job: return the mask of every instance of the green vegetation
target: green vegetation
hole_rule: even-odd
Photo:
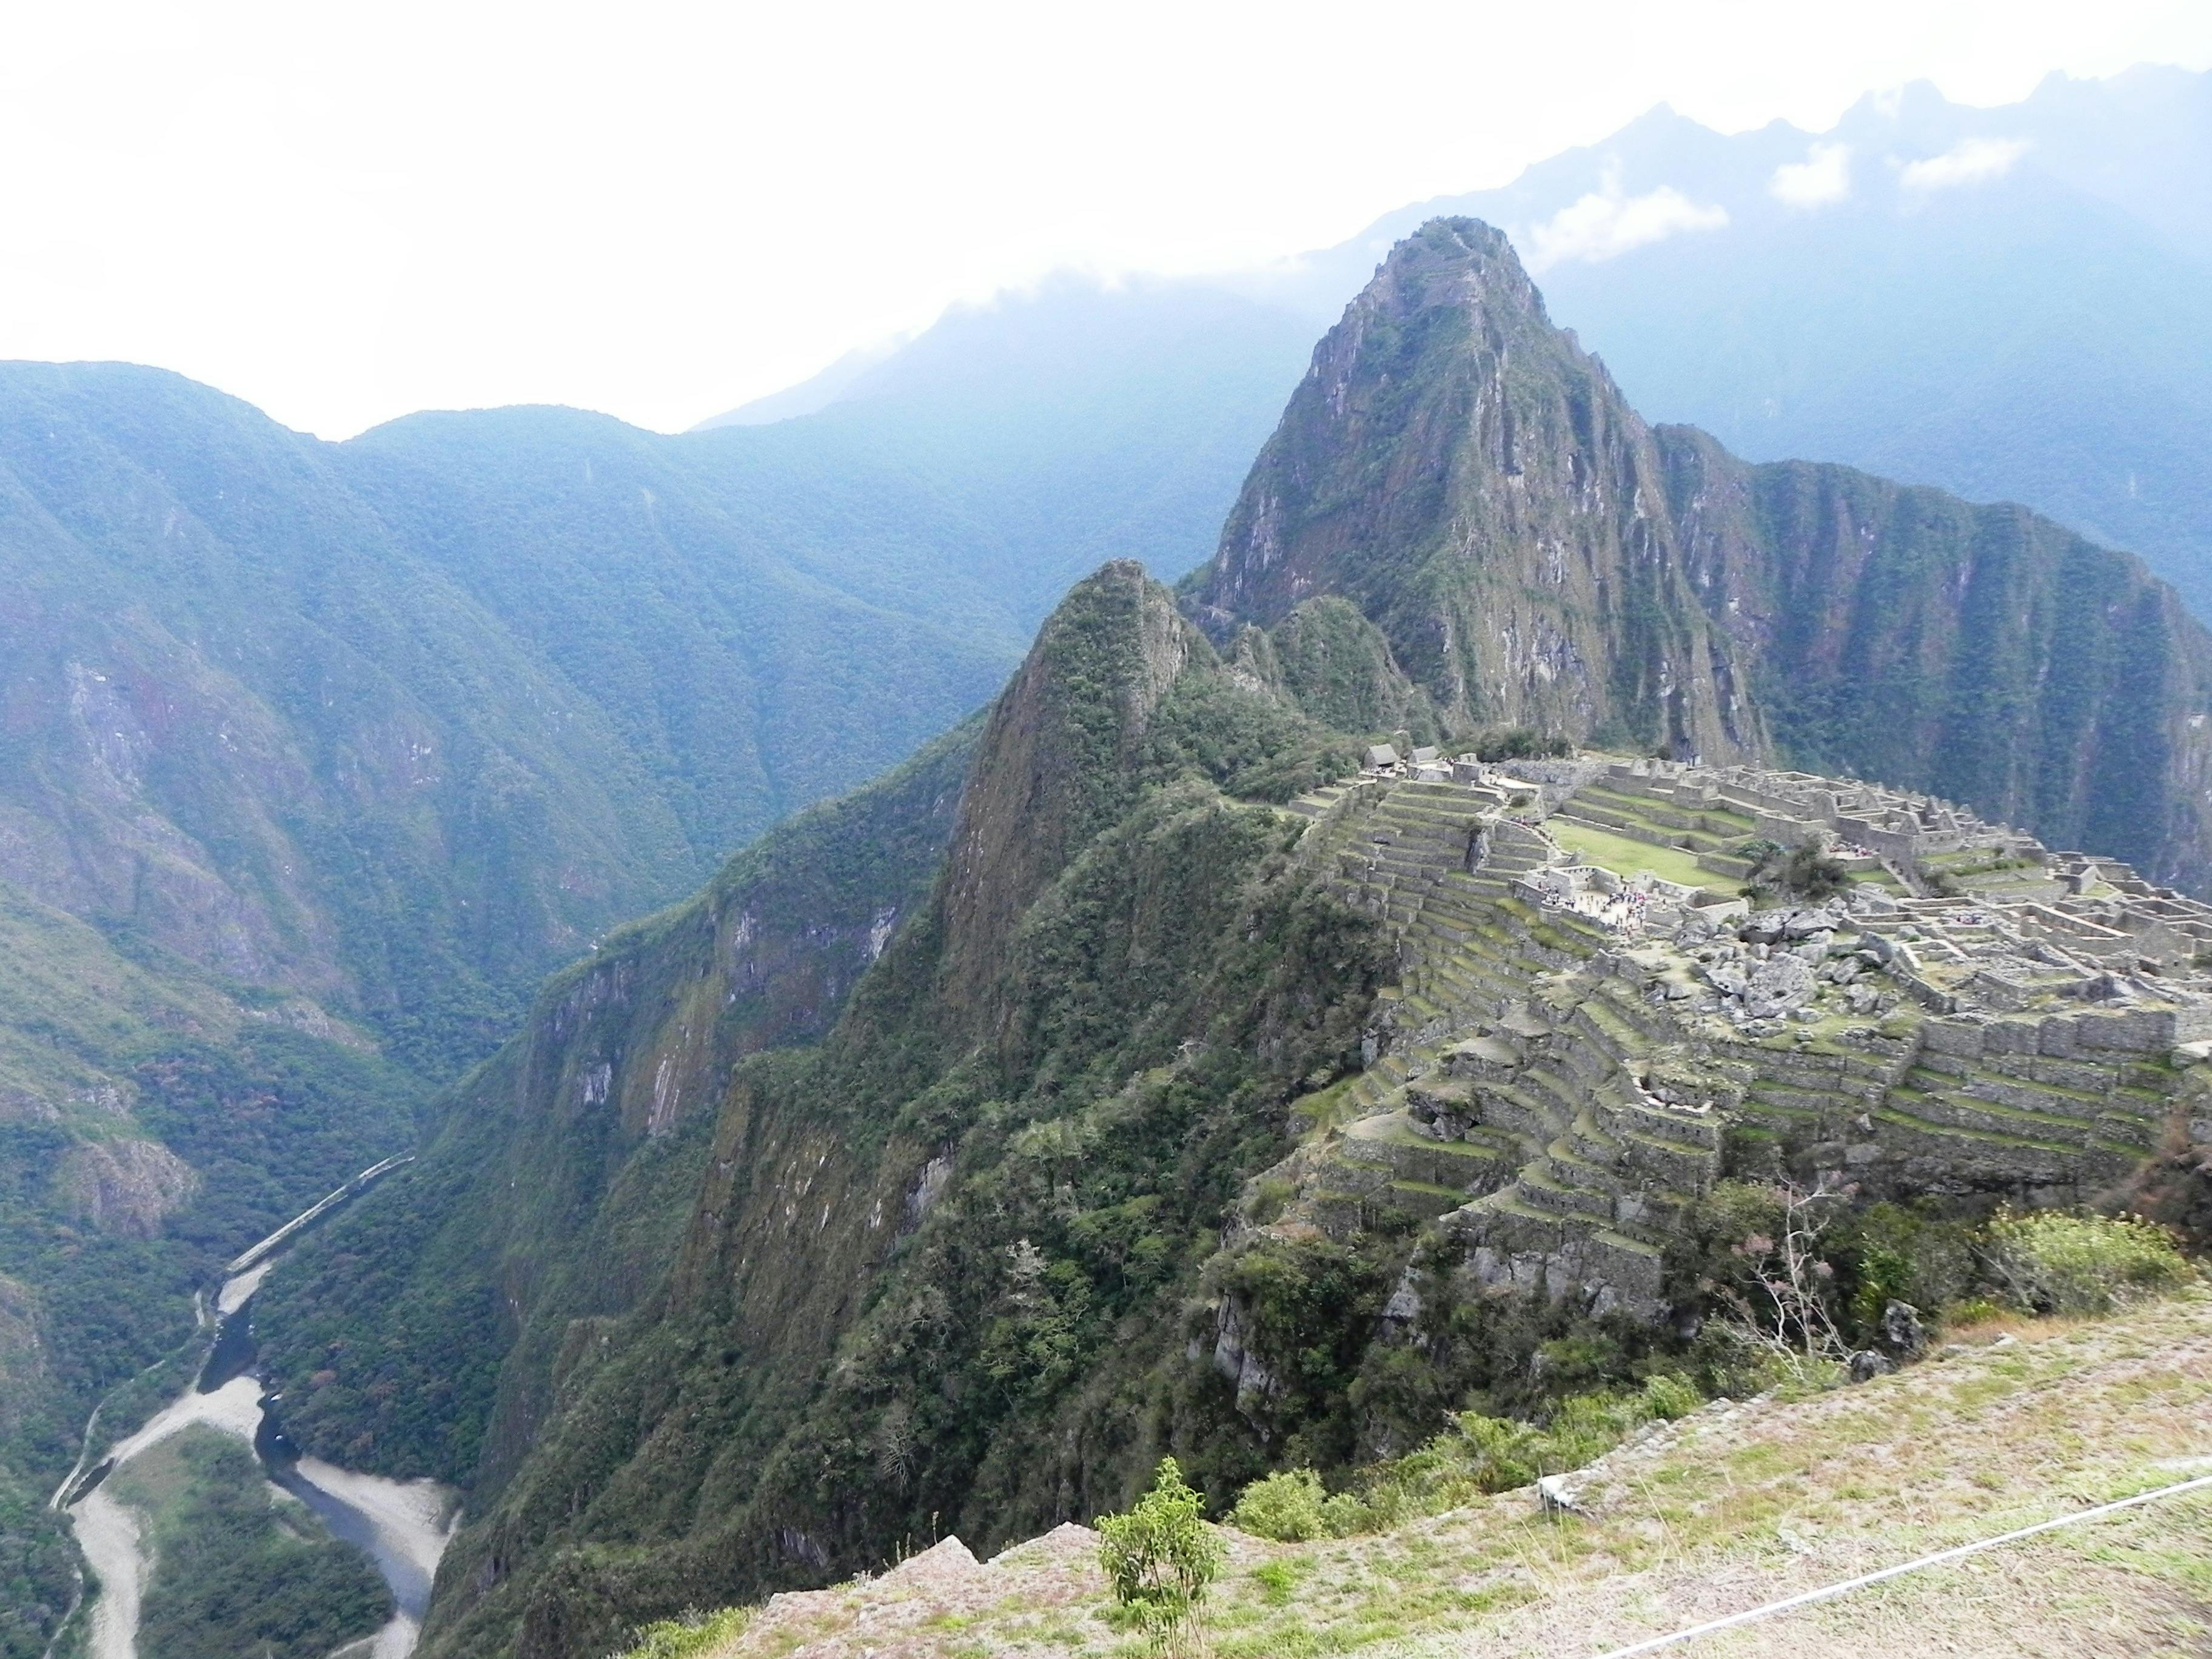
[[[1479,760],[1492,763],[1515,759],[1560,757],[1573,754],[1575,746],[1569,739],[1556,735],[1546,736],[1522,726],[1480,733],[1470,745]]]
[[[41,1659],[54,1631],[76,1597],[75,1552],[59,1522],[43,1508],[43,1494],[0,1472],[0,1659]]]
[[[333,1648],[376,1631],[392,1614],[392,1597],[369,1561],[358,1549],[332,1539],[303,1503],[271,1489],[249,1450],[218,1431],[191,1427],[136,1457],[112,1478],[115,1497],[147,1514],[154,1571],[142,1599],[139,1651],[164,1659],[323,1659]]]
[[[689,1613],[676,1619],[659,1620],[641,1628],[635,1634],[635,1644],[623,1652],[619,1659],[692,1659],[740,1635],[751,1620],[750,1608],[729,1608],[713,1613]]]
[[[1219,1569],[1224,1551],[1202,1524],[1203,1499],[1184,1482],[1173,1457],[1161,1462],[1152,1486],[1127,1512],[1099,1518],[1100,1559],[1116,1602],[1155,1644],[1170,1652],[1182,1651],[1195,1640],[1206,1595]]]
[[[1316,1659],[1433,1650],[1485,1658],[1556,1650],[1565,1631],[1589,1649],[1644,1642],[1685,1623],[1682,1609],[1726,1592],[1731,1607],[1993,1535],[2173,1482],[2212,1452],[2212,1385],[2200,1364],[2212,1305],[2198,1292],[2088,1322],[2015,1321],[2016,1333],[1981,1332],[1898,1375],[1809,1396],[1764,1395],[1686,1421],[1569,1485],[1584,1512],[1563,1515],[1514,1492],[1363,1535],[1237,1547],[1207,1598],[1205,1637],[1214,1659]],[[2096,1652],[2118,1628],[2136,1648],[2183,1653],[2202,1645],[2201,1589],[2212,1568],[2212,1502],[2200,1492],[2166,1499],[1765,1621],[1732,1644],[1746,1658],[1897,1650],[1902,1630],[1912,1651],[1986,1651],[1992,1629],[2022,1630],[2051,1652]],[[775,1659],[800,1639],[830,1651],[896,1651],[916,1659],[1015,1659],[1034,1654],[1105,1656],[1136,1648],[1092,1553],[1016,1549],[943,1590],[864,1577],[817,1593],[800,1620],[765,1620],[730,1642],[727,1659]]]
[[[1288,1148],[1291,1103],[1351,1067],[1382,961],[1371,927],[1327,898],[1281,813],[1234,797],[1344,741],[1231,681],[1159,593],[1118,569],[1066,607],[992,722],[963,798],[977,842],[1005,848],[971,899],[947,872],[893,934],[818,1048],[749,1054],[719,1023],[764,933],[745,881],[724,882],[548,986],[530,1036],[481,1071],[422,1161],[309,1246],[270,1290],[258,1325],[295,1429],[386,1470],[465,1465],[472,1497],[445,1577],[468,1589],[434,1608],[425,1654],[496,1652],[534,1596],[559,1609],[569,1644],[615,1647],[639,1622],[817,1578],[820,1559],[878,1562],[951,1528],[981,1547],[1055,1519],[1054,1448],[1081,1422],[1082,1487],[1110,1504],[1170,1450],[1130,1431],[1132,1402],[1152,1397],[1187,1420],[1212,1492],[1264,1473],[1263,1452],[1206,1367],[1186,1368],[1177,1305],[1195,1293],[1245,1175]],[[911,779],[865,792],[842,809],[845,828],[793,860],[830,871],[893,799],[939,800]],[[404,1397],[430,1377],[489,1376],[459,1433],[405,1420]],[[679,1083],[688,1109],[667,1133],[644,1133],[648,1103]],[[436,1310],[441,1296],[478,1310],[457,1344]],[[785,1198],[804,1190],[805,1231],[793,1231]],[[1027,774],[1035,741],[1056,770]],[[501,1312],[519,1290],[519,1336]]]
[[[2020,1305],[2031,1312],[2079,1316],[2104,1313],[2130,1300],[2172,1291],[2197,1276],[2166,1230],[2136,1218],[2046,1211],[2000,1213],[1988,1224],[1986,1253],[1990,1278]]]
[[[1619,875],[1627,876],[1647,872],[1665,880],[1695,888],[1713,883],[1717,878],[1698,865],[1692,854],[1672,848],[1657,846],[1578,823],[1555,819],[1547,822],[1546,831],[1565,849]]]
[[[42,1501],[76,1458],[87,1415],[104,1396],[100,1435],[125,1433],[188,1380],[193,1364],[191,1295],[222,1262],[362,1169],[413,1142],[416,1089],[396,1067],[360,1049],[267,1018],[244,993],[212,985],[151,949],[120,949],[94,929],[0,886],[0,947],[23,945],[0,1027],[0,1100],[58,1103],[58,1109],[1,1113],[0,1131],[0,1577],[21,1583],[0,1599],[0,1659],[37,1659],[75,1593],[70,1547]]]
[[[1820,903],[1849,889],[1853,880],[1841,862],[1813,844],[1805,844],[1785,848],[1770,842],[1753,842],[1741,850],[1752,859],[1752,870],[1744,890],[1762,899],[1786,902]]]
[[[966,768],[868,793],[554,978],[526,1030],[455,1091],[422,1164],[308,1248],[263,1311],[271,1366],[308,1443],[372,1468],[467,1477],[471,1504],[424,1640],[425,1658],[605,1650],[646,1620],[882,1563],[948,1522],[981,1546],[1128,1501],[1164,1454],[1217,1503],[1284,1464],[1312,1473],[1254,1499],[1297,1528],[1367,1524],[1583,1457],[1680,1402],[1683,1375],[1733,1388],[1771,1355],[1860,1339],[1921,1265],[1902,1228],[1826,1240],[1826,1274],[1775,1327],[1712,1319],[1705,1339],[1531,1297],[1475,1295],[1407,1215],[1258,1235],[1236,1226],[1248,1179],[1291,1152],[1305,1101],[1355,1067],[1390,960],[1374,924],[1334,901],[1276,803],[1340,770],[1358,735],[1480,731],[1507,749],[1573,730],[1648,752],[1735,754],[1833,742],[1846,760],[1893,741],[1911,776],[2002,813],[2023,799],[2063,827],[2091,746],[2154,738],[2197,687],[2199,649],[2140,584],[2035,529],[2017,560],[1997,556],[2010,523],[1842,474],[1745,469],[1689,434],[1641,441],[1601,368],[1553,331],[1497,234],[1467,222],[1430,226],[1320,355],[1193,600],[1222,657],[1131,566],[1108,567],[1054,612]],[[538,412],[467,428],[527,461],[487,494],[451,422],[410,422],[347,452],[345,477],[410,558],[513,628],[595,762],[629,757],[572,798],[524,710],[431,732],[507,753],[493,840],[460,819],[461,873],[519,899],[499,938],[584,937],[639,869],[680,866],[775,777],[799,793],[868,758],[847,713],[929,641],[890,597],[921,564],[872,571],[820,631],[780,632],[786,572],[708,555],[734,498],[653,445]],[[1775,1255],[1750,1189],[1722,1195],[1666,1270],[1685,1307],[1758,1309]],[[778,753],[711,744],[794,685],[851,694]],[[413,903],[446,917],[478,890],[412,889],[363,856],[356,942]],[[361,1015],[405,1054],[463,1054],[471,1020],[427,1005]],[[453,947],[412,978],[495,1000],[518,957]],[[1577,830],[1587,856],[1703,885],[1688,851]],[[1692,580],[1680,504],[1708,498],[1727,580]],[[2115,634],[2077,653],[2046,625],[2068,603],[2112,601]],[[1867,700],[1904,640],[1934,642],[1902,678],[1939,718]],[[1861,587],[1804,595],[1837,562],[1804,550],[1874,546]],[[720,584],[738,564],[775,592],[760,628]],[[700,632],[763,647],[726,676]],[[1823,658],[1815,635],[1840,619],[1858,654]],[[1589,514],[1598,497],[1645,504],[1635,524]],[[1497,442],[1468,447],[1464,411],[1480,402]],[[1739,639],[1738,602],[1788,637]],[[1996,587],[1960,599],[1950,576],[1985,565]],[[1463,303],[1474,268],[1498,315]],[[1698,819],[1700,849],[1742,833]],[[611,571],[649,602],[610,603]],[[583,848],[549,881],[548,847]],[[1538,562],[1571,546],[1571,580]],[[2027,600],[2027,643],[2001,633]]]
[[[0,1556],[45,1576],[9,1612],[6,1639],[38,1648],[56,1601],[38,1499],[69,1465],[93,1403],[186,1337],[191,1291],[223,1258],[370,1162],[414,1144],[420,1108],[512,1031],[538,978],[621,921],[690,890],[731,849],[775,821],[895,762],[967,713],[997,685],[1046,600],[992,592],[973,519],[908,471],[854,456],[797,456],[766,434],[660,439],[600,418],[542,410],[401,422],[343,446],[320,444],[177,376],[124,367],[13,365],[0,372],[0,450],[14,533],[0,625],[0,815],[16,826],[0,903],[0,956],[9,966],[0,1045]],[[459,1366],[414,1401],[394,1436],[441,1468],[465,1466],[489,1397],[489,1371]],[[741,1011],[775,1039],[840,998],[858,970]],[[473,1279],[452,1324],[464,1350],[495,1316]]]
[[[543,1401],[578,1321],[622,1314],[651,1289],[678,1245],[711,1149],[720,1087],[731,1065],[758,1048],[820,1036],[870,962],[878,925],[920,906],[934,877],[977,733],[973,720],[854,795],[809,810],[739,854],[696,898],[624,929],[541,991],[532,1029],[556,1026],[574,1060],[557,1103],[532,1098],[538,1076],[522,1044],[504,1051],[459,1085],[426,1153],[301,1247],[258,1296],[256,1325],[264,1374],[286,1395],[285,1425],[302,1448],[356,1468],[461,1483],[481,1473],[503,1364],[513,1394]],[[507,1262],[533,1261],[520,1338],[501,1316]],[[687,1107],[668,1132],[654,1135],[625,1103],[673,1094]],[[495,1438],[489,1466],[504,1467],[525,1448]]]
[[[1447,1429],[1405,1457],[1382,1462],[1360,1472],[1350,1489],[1329,1495],[1317,1473],[1304,1468],[1278,1472],[1248,1486],[1227,1518],[1230,1524],[1255,1535],[1287,1542],[1355,1535],[1394,1528],[1413,1519],[1461,1506],[1476,1497],[1526,1486],[1544,1475],[1581,1469],[1647,1424],[1680,1418],[1697,1407],[1704,1395],[1681,1375],[1656,1372],[1636,1393],[1607,1390],[1568,1395],[1555,1404],[1540,1424],[1462,1411]]]
[[[429,1157],[302,1254],[297,1300],[272,1299],[263,1324],[299,1422],[339,1455],[469,1475],[472,1503],[423,1641],[426,1659],[502,1653],[522,1620],[558,1620],[562,1652],[615,1647],[640,1623],[876,1565],[951,1529],[985,1552],[1066,1517],[1071,1492],[1101,1510],[1133,1501],[1165,1454],[1193,1492],[1283,1537],[1356,1536],[1583,1463],[1698,1395],[1823,1387],[1838,1369],[1805,1331],[1870,1342],[1893,1299],[1937,1310],[1986,1285],[1972,1218],[1879,1206],[1824,1232],[1797,1328],[1729,1315],[1760,1307],[1786,1203],[1768,1186],[1723,1183],[1665,1270],[1707,1322],[1699,1339],[1560,1301],[1468,1294],[1452,1249],[1410,1224],[1223,1236],[1254,1175],[1279,1160],[1353,1059],[1386,961],[1371,926],[1331,899],[1281,814],[1249,804],[1323,763],[1341,738],[1279,701],[1249,637],[1233,673],[1127,572],[1111,569],[1070,599],[984,730],[949,862],[811,1049],[749,1052],[716,1024],[744,972],[733,922],[769,914],[737,878],[641,927],[548,987],[529,1037],[483,1068]],[[755,866],[800,873],[845,856],[840,827]],[[647,1135],[648,1103],[678,1081],[715,1106]],[[464,1425],[403,1403],[444,1374],[466,1380],[448,1399]],[[886,797],[863,791],[837,822],[874,824]],[[1402,1288],[1418,1309],[1403,1329],[1382,1315]],[[1631,856],[1670,850],[1610,836]]]

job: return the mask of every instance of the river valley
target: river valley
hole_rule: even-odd
[[[428,1480],[403,1482],[351,1471],[297,1453],[283,1435],[254,1369],[251,1321],[253,1294],[307,1226],[349,1200],[404,1158],[375,1165],[234,1259],[220,1285],[199,1301],[204,1355],[185,1390],[87,1468],[84,1460],[54,1493],[52,1505],[66,1513],[100,1589],[90,1603],[90,1659],[137,1659],[141,1603],[154,1570],[143,1516],[111,1491],[110,1477],[157,1444],[193,1425],[204,1425],[252,1447],[269,1482],[307,1504],[335,1537],[363,1551],[392,1592],[396,1611],[375,1636],[341,1650],[346,1659],[404,1659],[413,1649],[440,1556],[459,1521],[457,1493]],[[88,1460],[99,1417],[87,1426]]]

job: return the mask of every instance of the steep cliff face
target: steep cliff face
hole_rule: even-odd
[[[1742,463],[1693,429],[1648,428],[1624,402],[1601,366],[1547,320],[1540,299],[1500,234],[1471,220],[1437,220],[1400,245],[1326,339],[1254,470],[1212,562],[1186,586],[1190,611],[1222,639],[1243,622],[1302,627],[1324,595],[1348,600],[1375,625],[1444,727],[1525,725],[1580,739],[1847,771],[1954,798],[2060,845],[2095,845],[2193,889],[2212,884],[2212,829],[2203,793],[2212,767],[2212,638],[2141,564],[2015,507],[1979,507],[1832,465]]]
[[[1901,486],[1844,468],[1795,462],[1748,466],[1690,428],[1660,428],[1667,468],[1668,498],[1702,588],[1725,599],[1726,623],[1753,671],[1752,687],[1783,754],[1811,770],[1843,770],[1967,802],[1991,818],[2026,824],[2052,846],[2107,848],[2179,886],[2212,890],[2212,828],[2204,791],[2212,776],[2212,637],[2134,556],[2105,549],[2014,505],[1973,506],[1936,490]]]
[[[1261,802],[1341,770],[1346,746],[1272,690],[1241,680],[1134,566],[1111,565],[1077,589],[1050,623],[975,742],[842,803],[803,857],[766,841],[759,855],[816,879],[895,864],[897,902],[854,880],[848,906],[817,915],[810,942],[849,929],[865,972],[818,1047],[742,1055],[751,1042],[811,1037],[817,1027],[732,1016],[739,985],[759,980],[763,1007],[787,997],[759,884],[732,871],[709,895],[609,945],[547,988],[528,1033],[478,1073],[419,1164],[377,1190],[270,1283],[258,1321],[295,1435],[361,1462],[465,1480],[471,1519],[442,1567],[426,1654],[597,1655],[641,1617],[817,1577],[830,1565],[878,1560],[941,1522],[987,1540],[1115,1502],[1168,1438],[1246,1447],[1251,1434],[1208,1362],[1188,1358],[1180,1316],[1245,1176],[1282,1152],[1288,1099],[1351,1063],[1382,961],[1370,927],[1325,897],[1287,851],[1303,821]],[[882,839],[902,833],[918,857],[884,860]]]
[[[957,1005],[972,1005],[998,981],[1018,920],[1074,852],[1121,814],[1133,783],[1145,740],[1159,703],[1190,660],[1197,640],[1166,592],[1147,579],[1141,565],[1114,562],[1075,590],[1049,619],[1012,684],[992,709],[949,855],[944,897],[949,996]]]
[[[1321,344],[1226,525],[1215,560],[1194,582],[1194,611],[1212,627],[1238,619],[1274,624],[1310,598],[1341,593],[1378,624],[1398,662],[1452,726],[1525,726],[1727,757],[1760,750],[1766,735],[1743,699],[1730,643],[1699,599],[1664,505],[1664,471],[1656,442],[1597,362],[1547,321],[1540,299],[1501,233],[1470,220],[1437,221],[1401,245]]]
[[[429,1474],[495,1492],[542,1428],[552,1370],[570,1320],[625,1311],[659,1280],[703,1175],[702,1158],[733,1066],[746,1054],[818,1038],[929,888],[952,825],[977,723],[972,720],[866,789],[801,816],[735,858],[700,896],[617,935],[547,985],[524,1032],[461,1085],[431,1146],[343,1224],[304,1247],[257,1302],[257,1323],[270,1379],[287,1395],[287,1427],[307,1449],[403,1477]]]

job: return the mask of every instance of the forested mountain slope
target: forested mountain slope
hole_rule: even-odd
[[[0,1628],[0,1652],[37,1651],[70,1595],[66,1554],[34,1501],[70,1464],[92,1401],[185,1334],[192,1287],[216,1264],[371,1162],[413,1145],[421,1103],[510,1031],[538,977],[616,924],[683,895],[766,825],[897,762],[988,696],[1036,619],[994,592],[988,533],[912,480],[850,457],[796,456],[771,433],[665,439],[566,410],[416,417],[340,446],[315,442],[178,376],[120,365],[0,367],[0,929],[9,969],[0,1029],[0,1559],[32,1560],[21,1622]]]
[[[310,1249],[260,1323],[305,1431],[380,1466],[447,1468],[483,1434],[468,1527],[448,1558],[425,1652],[597,1652],[639,1613],[811,1577],[830,1562],[872,1557],[941,1513],[988,1533],[1114,1494],[1150,1437],[1135,1403],[1182,1340],[1160,1302],[1191,1283],[1243,1171],[1280,1153],[1289,1097],[1351,1061],[1381,962],[1365,923],[1308,893],[1316,878],[1284,856],[1298,822],[1265,805],[1348,764],[1350,745],[1230,671],[1136,565],[1117,564],[1079,586],[1054,616],[976,742],[948,849],[922,902],[873,913],[897,928],[820,1048],[739,1059],[713,1020],[741,981],[751,905],[743,859],[702,904],[584,964],[547,991],[526,1038],[480,1074],[423,1162]],[[865,844],[834,828],[908,816],[899,797],[938,786],[928,759],[836,807],[800,864],[819,881]],[[455,1434],[413,1437],[399,1419],[421,1378],[497,1370]],[[512,1247],[533,1224],[501,1174],[534,1183],[579,1164],[593,1171],[537,1252]],[[485,1310],[466,1341],[408,1293],[463,1285]]]

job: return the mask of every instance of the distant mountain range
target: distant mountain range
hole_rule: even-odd
[[[1498,191],[1414,209],[1285,269],[1208,283],[1045,283],[695,433],[666,438],[568,410],[417,416],[328,445],[173,374],[118,365],[0,365],[0,1659],[43,1655],[75,1582],[44,1495],[70,1463],[92,1401],[187,1336],[191,1291],[213,1265],[372,1159],[434,1134],[422,1165],[311,1249],[266,1308],[271,1365],[328,1388],[296,1416],[315,1444],[477,1483],[428,1651],[533,1653],[604,1652],[616,1615],[816,1575],[963,1504],[1047,1508],[1054,1413],[1071,1348],[1188,1291],[1228,1195],[1280,1137],[1245,1109],[1347,1066],[1378,963],[1292,890],[1269,799],[1338,772],[1367,735],[1518,724],[1644,749],[1798,759],[1941,792],[2204,888],[2212,645],[2125,545],[2211,611],[2212,77],[2146,70],[1978,112],[1914,88],[1817,137],[1780,127],[1726,139],[1662,112]],[[854,1332],[878,1255],[955,1184],[929,1239],[957,1255],[963,1206],[1015,1229],[973,1254],[978,1287],[1042,1237],[1085,1146],[1097,1314],[1054,1326],[1024,1279],[946,1372],[1022,1426],[988,1451],[983,1415],[853,1404],[835,1455],[901,1471],[868,1516],[810,1496],[819,1364]],[[945,1172],[1012,1149],[1024,1208]],[[681,1542],[677,1572],[597,1553],[646,1536]],[[1060,606],[992,723],[966,722]],[[1098,1107],[1072,1140],[1041,1133],[1064,1098]],[[641,1345],[592,1358],[581,1335],[622,1319]],[[793,1207],[803,1155],[840,1213]],[[1079,1472],[1118,1492],[1127,1436]],[[729,1339],[727,1297],[781,1307]],[[824,1256],[761,1242],[811,1225]]]
[[[823,433],[865,434],[874,447],[985,494],[1012,461],[1063,447],[1096,524],[1122,530],[1119,548],[1174,577],[1205,557],[1249,454],[1227,435],[1260,436],[1304,366],[1306,341],[1336,318],[1391,245],[1431,216],[1468,214],[1504,228],[1545,286],[1552,313],[1603,358],[1626,394],[1650,419],[1698,424],[1747,459],[1841,461],[1979,500],[2021,501],[2107,544],[2137,552],[2203,616],[2212,616],[2212,471],[2202,465],[2212,410],[2212,75],[2144,66],[2102,82],[2054,76],[2020,105],[1980,110],[1948,102],[1925,83],[1863,100],[1825,134],[1780,124],[1725,137],[1661,107],[1602,143],[1538,163],[1509,186],[1407,206],[1346,242],[1262,273],[1107,289],[1071,279],[951,316],[920,337],[708,423],[793,419]],[[1078,401],[1114,421],[1064,437],[1024,412]]]

